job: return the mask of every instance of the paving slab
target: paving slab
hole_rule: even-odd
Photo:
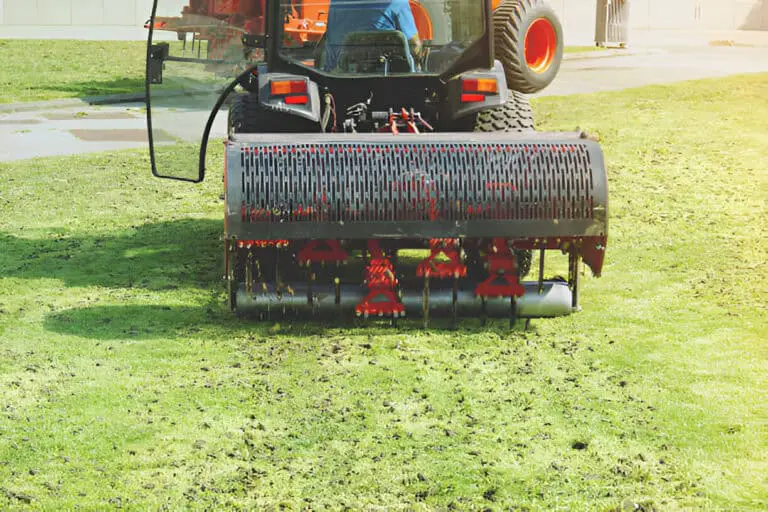
[[[80,111],[72,113],[73,112],[50,112],[42,114],[43,117],[48,120],[62,121],[71,120],[78,120],[86,117],[90,120],[107,120],[130,119],[135,119],[138,117],[143,117],[128,111],[114,109],[110,111],[96,111],[86,112]]]
[[[768,30],[707,30],[703,29],[673,30],[658,29],[652,30],[633,29],[629,31],[628,42],[629,47],[683,48],[700,47],[715,45],[744,46],[768,48]]]
[[[60,156],[101,151],[113,149],[127,149],[147,146],[145,135],[143,139],[97,140],[86,140],[79,138],[74,130],[93,130],[104,133],[109,133],[114,130],[133,130],[137,133],[146,131],[146,121],[142,112],[137,107],[141,104],[106,107],[91,107],[85,106],[76,108],[5,113],[0,115],[0,161],[9,161],[48,156]]]

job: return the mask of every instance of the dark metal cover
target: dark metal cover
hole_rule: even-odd
[[[238,239],[464,237],[502,236],[506,237],[607,236],[607,177],[602,150],[596,142],[565,133],[515,134],[444,134],[397,135],[361,134],[350,135],[297,135],[293,141],[274,135],[247,135],[228,143],[226,150],[227,234]]]

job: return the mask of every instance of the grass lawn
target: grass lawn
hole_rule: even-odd
[[[115,42],[55,40],[0,40],[0,59],[3,63],[3,71],[0,75],[0,103],[7,103],[85,97],[89,96],[140,92],[144,90],[146,42]]]
[[[0,40],[0,60],[3,64],[3,72],[0,76],[0,104],[7,103],[50,100],[127,93],[143,93],[145,85],[145,71],[146,41],[114,42],[92,41]],[[566,53],[580,53],[600,49],[592,46],[564,48]]]
[[[30,503],[43,509],[280,508],[291,510],[383,505],[408,510],[765,510],[768,505],[768,348],[766,238],[768,183],[768,75],[756,75],[610,93],[535,100],[540,129],[585,129],[600,134],[610,169],[610,236],[603,278],[583,278],[582,312],[567,318],[534,321],[530,330],[509,331],[503,321],[481,328],[471,319],[457,332],[411,326],[354,328],[303,323],[251,323],[233,318],[226,309],[222,275],[220,177],[215,173],[200,187],[152,179],[144,152],[120,152],[0,165],[0,509]]]

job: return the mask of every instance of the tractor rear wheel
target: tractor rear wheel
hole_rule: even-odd
[[[505,104],[495,108],[482,111],[475,116],[473,131],[478,132],[535,132],[533,112],[529,100],[526,95],[516,91],[509,90],[509,99]]]
[[[559,70],[563,54],[563,34],[562,27],[553,9],[541,0],[502,0],[493,14],[495,57],[503,64],[508,88],[524,93],[535,93],[545,88],[553,81]]]
[[[251,94],[240,94],[235,96],[230,106],[228,116],[228,132],[230,137],[238,133],[259,133],[259,117],[262,109],[258,109],[258,101],[252,101]]]
[[[269,111],[263,108],[259,102],[257,93],[242,93],[235,96],[230,107],[228,117],[228,133],[230,137],[239,133],[310,133],[319,132],[319,124],[295,115],[278,112]]]

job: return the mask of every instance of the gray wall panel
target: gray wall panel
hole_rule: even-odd
[[[650,28],[659,29],[687,29],[695,27],[695,22],[696,2],[693,0],[651,0],[650,9],[649,24]]]
[[[102,25],[104,22],[104,0],[74,0],[72,7],[72,23],[76,25]]]
[[[630,29],[634,28],[641,29],[648,29],[650,26],[650,18],[651,0],[631,0],[630,6],[629,21]]]
[[[10,25],[26,25],[39,23],[37,15],[37,6],[35,0],[4,0],[4,23]]]
[[[135,3],[135,12],[134,16],[138,23],[143,23],[149,19],[151,14],[152,2],[150,1],[137,0]]]
[[[595,0],[568,0],[564,2],[564,10],[563,14],[564,28],[566,38],[577,43],[586,43],[594,40],[596,17],[596,4]]]
[[[636,29],[690,29],[694,28],[719,30],[742,29],[757,29],[768,30],[768,0],[628,0],[630,4],[630,27]],[[153,0],[0,0],[0,25],[113,26],[141,28],[149,16]],[[596,0],[550,0],[550,5],[555,9],[563,24],[566,41],[578,44],[594,39]],[[168,7],[174,4],[171,15],[178,13],[187,0],[162,0]]]
[[[136,0],[123,0],[118,2],[111,0],[105,0],[104,24],[109,25],[130,25],[134,26],[137,24],[136,17]]]
[[[72,0],[37,0],[37,23],[43,25],[72,25]],[[32,2],[27,3],[28,8],[32,6]]]

